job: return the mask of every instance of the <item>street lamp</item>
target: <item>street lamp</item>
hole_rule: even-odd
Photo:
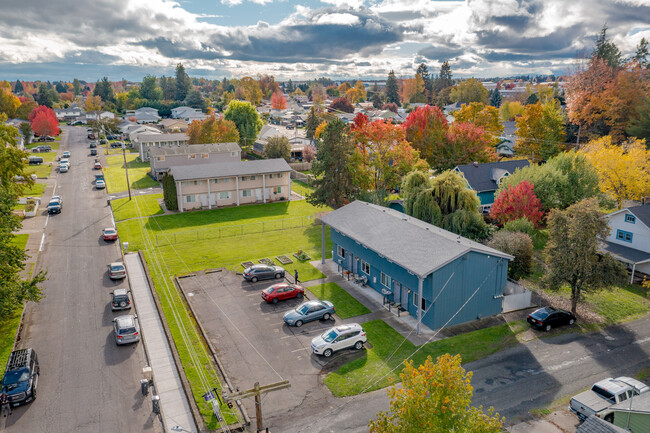
[[[640,390],[635,386],[633,385],[617,379],[613,379],[614,382],[619,382],[631,387],[634,391],[630,397],[629,400],[629,406],[627,415],[627,419],[625,429],[628,429],[630,420],[630,417],[632,409],[633,398],[635,394],[633,393],[636,392],[638,396],[639,393],[640,395]]]
[[[122,142],[122,146],[124,162],[125,169],[126,175],[127,186],[128,188],[129,200],[131,200],[131,192],[129,179],[128,174],[128,168],[125,155],[125,150],[126,146],[124,142]]]

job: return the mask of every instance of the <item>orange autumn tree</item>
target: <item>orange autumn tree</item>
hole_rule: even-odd
[[[58,120],[54,111],[46,106],[42,105],[34,109],[29,116],[28,119],[35,134],[39,136],[57,135],[61,132],[58,126]]]
[[[287,108],[287,101],[283,94],[279,91],[275,91],[277,92],[274,92],[271,98],[271,105],[273,109],[275,109],[282,110]]]
[[[202,121],[193,121],[189,126],[187,133],[189,137],[189,144],[225,143],[239,141],[239,132],[234,122],[220,118],[218,119],[213,115]]]
[[[356,116],[351,128],[351,132],[355,145],[355,150],[350,163],[355,168],[352,172],[355,184],[363,191],[387,191],[396,188],[401,182],[402,177],[415,168],[425,170],[429,167],[419,156],[419,152],[406,141],[404,129],[399,126],[383,120],[376,120],[369,123],[368,117],[361,113]]]
[[[453,356],[447,353],[438,357],[435,363],[429,355],[422,365],[415,366],[412,360],[404,362],[404,368],[400,374],[401,386],[394,385],[387,390],[390,401],[390,410],[379,412],[376,419],[369,422],[370,433],[439,432],[490,433],[503,432],[505,419],[500,417],[491,407],[486,413],[481,408],[471,406],[473,391],[471,384],[472,372],[466,372],[461,365],[461,355]]]

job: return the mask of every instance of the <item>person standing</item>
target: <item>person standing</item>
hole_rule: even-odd
[[[298,284],[299,282],[299,275],[297,269],[294,269],[294,276],[295,284]]]
[[[11,415],[12,413],[12,409],[7,393],[3,390],[1,394],[0,395],[0,403],[1,411],[5,418],[6,416],[7,418],[7,414]]]

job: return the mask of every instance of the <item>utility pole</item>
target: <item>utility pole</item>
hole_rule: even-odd
[[[225,402],[228,402],[245,398],[254,397],[255,402],[257,425],[257,431],[260,432],[263,430],[263,424],[261,400],[261,395],[270,392],[288,388],[291,386],[288,380],[283,381],[264,386],[260,386],[258,381],[254,384],[254,388],[244,391],[228,394],[224,392],[223,398]]]
[[[129,200],[131,200],[131,192],[129,179],[128,174],[128,169],[126,160],[125,155],[125,148],[126,146],[124,142],[122,142],[122,146],[124,163],[126,175],[127,186],[128,188]]]

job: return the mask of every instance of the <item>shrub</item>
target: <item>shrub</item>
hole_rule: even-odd
[[[163,191],[163,196],[165,205],[168,210],[178,210],[177,191],[175,182],[173,176],[168,174],[164,174],[162,181]]]
[[[525,233],[532,237],[535,231],[535,227],[533,223],[529,219],[525,218],[520,218],[505,223],[503,227],[503,231],[514,232],[518,232]]]
[[[530,271],[532,263],[533,244],[531,238],[528,234],[520,232],[501,231],[497,232],[488,244],[491,247],[511,255],[515,257],[513,261],[509,263],[508,276],[513,279],[517,280],[527,275]]]

